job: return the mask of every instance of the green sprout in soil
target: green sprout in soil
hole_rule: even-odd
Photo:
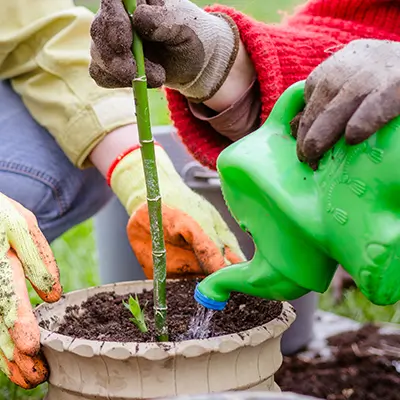
[[[142,333],[146,333],[148,330],[145,320],[144,309],[145,308],[141,309],[138,298],[136,293],[135,297],[135,299],[131,296],[130,296],[127,304],[123,300],[123,305],[130,311],[133,317],[134,318],[130,318],[130,321],[134,323]]]
[[[154,298],[154,316],[157,341],[163,342],[168,341],[168,329],[166,321],[167,312],[166,295],[166,254],[162,218],[162,210],[161,199],[155,153],[153,136],[151,130],[147,86],[147,81],[145,72],[144,55],[142,41],[133,29],[132,53],[137,65],[137,72],[135,77],[132,82],[136,109],[138,132],[147,192],[147,200],[150,224],[150,230],[152,242],[153,268]],[[124,6],[131,20],[136,8],[136,0],[123,0]]]

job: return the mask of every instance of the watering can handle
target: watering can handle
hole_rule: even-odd
[[[305,104],[304,97],[305,80],[303,80],[295,83],[285,90],[284,92],[277,101],[270,115],[268,120],[277,123],[281,125],[289,125],[290,123],[297,114],[304,109]]]

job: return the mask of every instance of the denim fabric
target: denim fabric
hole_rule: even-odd
[[[13,91],[8,81],[0,81],[0,191],[23,205],[34,213],[46,238],[50,242],[75,225],[91,217],[111,199],[113,195],[102,176],[94,167],[83,171],[73,166],[48,131],[35,122],[24,105],[20,97]]]

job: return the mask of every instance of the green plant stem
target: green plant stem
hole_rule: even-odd
[[[153,265],[154,299],[155,327],[158,341],[168,341],[168,329],[166,321],[167,310],[166,297],[166,254],[163,229],[161,201],[157,169],[154,146],[154,141],[151,130],[149,107],[145,69],[143,47],[141,39],[133,29],[133,41],[132,50],[137,66],[137,74],[132,84],[134,92],[140,145],[147,191],[147,199],[149,214],[152,243]],[[136,0],[123,0],[125,8],[131,18],[136,8]]]

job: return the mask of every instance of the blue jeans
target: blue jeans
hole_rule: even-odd
[[[8,81],[0,81],[0,192],[19,202],[36,215],[40,227],[49,243],[75,225],[91,217],[109,201],[113,195],[105,180],[95,168],[90,168],[82,171],[72,165],[51,135],[32,118],[21,99],[12,89]]]

